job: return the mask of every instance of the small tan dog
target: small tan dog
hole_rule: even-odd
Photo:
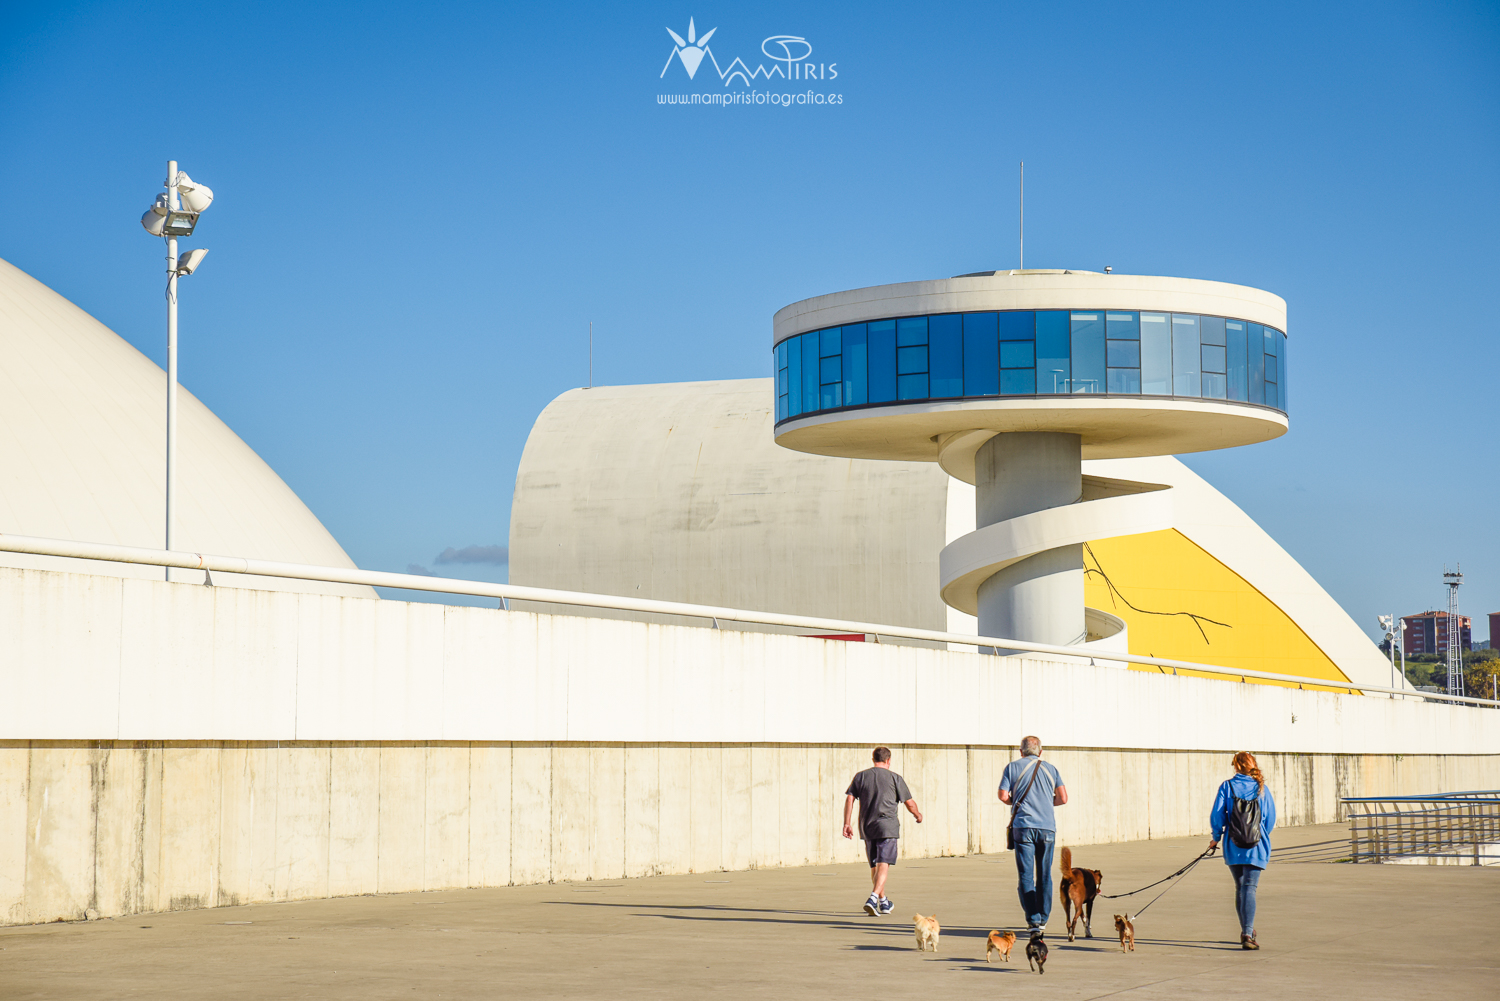
[[[986,950],[986,961],[991,962],[991,955],[998,952],[1004,961],[1010,962],[1010,953],[1017,939],[1015,933],[1010,931],[1002,932],[993,929],[988,935]]]
[[[929,949],[936,953],[941,927],[935,915],[925,917],[919,914],[914,914],[915,933],[919,951],[926,951]]]
[[[1126,951],[1128,946],[1129,951],[1134,951],[1134,928],[1132,916],[1128,914],[1114,914],[1114,924],[1120,939],[1122,953]]]

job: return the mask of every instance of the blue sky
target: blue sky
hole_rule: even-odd
[[[506,543],[513,476],[532,420],[553,396],[586,380],[587,322],[596,323],[595,381],[619,384],[767,375],[771,315],[783,304],[835,289],[1015,266],[1015,162],[1027,160],[1027,264],[1230,280],[1271,290],[1288,299],[1293,430],[1283,440],[1185,459],[1257,519],[1368,629],[1378,612],[1412,613],[1442,602],[1442,564],[1463,561],[1465,612],[1500,610],[1497,269],[1500,265],[1500,8],[1489,4],[848,4],[619,5],[220,3],[169,14],[157,4],[6,4],[0,14],[0,255],[63,293],[160,362],[164,359],[160,248],[136,225],[172,157],[218,195],[192,243],[214,252],[182,292],[182,380],[273,465],[364,568],[431,566],[443,550]],[[721,88],[660,70],[691,16],[719,55],[758,64],[761,38],[800,34],[839,74],[804,86],[843,97],[839,106],[694,108],[658,106],[656,94]],[[446,563],[444,574],[503,578],[503,566]]]

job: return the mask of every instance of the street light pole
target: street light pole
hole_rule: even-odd
[[[179,171],[176,160],[169,160],[165,191],[157,195],[153,204],[142,216],[141,224],[151,236],[165,237],[167,246],[167,412],[164,541],[165,548],[170,551],[174,546],[178,405],[178,369],[177,358],[178,336],[177,289],[179,276],[193,274],[209,251],[196,248],[179,257],[177,236],[192,235],[199,216],[213,201],[213,193],[210,189]],[[167,569],[164,579],[171,581],[171,571]]]
[[[173,539],[175,479],[176,475],[178,363],[177,358],[178,324],[177,305],[178,255],[177,236],[168,234],[167,239],[167,270],[168,274],[167,297],[168,310],[167,331],[167,415],[165,501],[165,550],[172,551]],[[176,161],[171,159],[168,163],[167,183],[168,206],[171,211],[179,211],[181,207],[177,179],[178,170]],[[171,581],[171,570],[167,567],[165,579]]]

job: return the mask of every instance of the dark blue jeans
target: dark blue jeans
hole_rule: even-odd
[[[1053,831],[1019,827],[1014,829],[1015,855],[1019,879],[1019,897],[1029,928],[1035,928],[1046,924],[1050,911],[1052,892],[1051,872],[1053,861],[1055,835]]]
[[[1229,866],[1235,882],[1236,890],[1236,909],[1242,930],[1242,935],[1254,935],[1254,923],[1256,908],[1256,895],[1259,879],[1263,870],[1255,866],[1246,864],[1238,864]]]

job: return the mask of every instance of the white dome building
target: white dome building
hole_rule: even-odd
[[[156,548],[163,545],[166,374],[146,356],[77,306],[7,262],[0,260],[0,491],[0,533]],[[351,568],[355,565],[324,526],[277,474],[200,401],[179,387],[178,511],[175,550]],[[162,568],[0,552],[0,566],[161,579]],[[368,587],[215,573],[214,584],[375,597]],[[173,571],[173,580],[202,582],[197,571]]]

